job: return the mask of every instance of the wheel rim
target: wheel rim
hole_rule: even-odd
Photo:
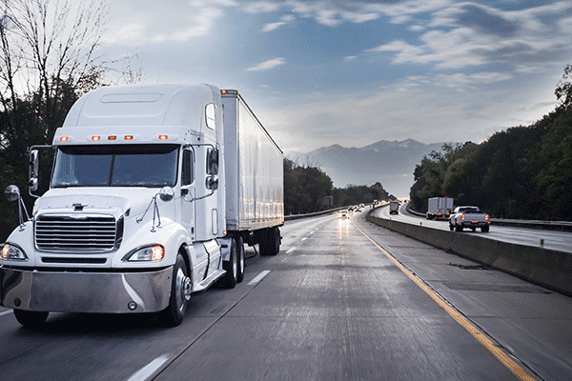
[[[244,273],[245,265],[245,259],[244,250],[241,250],[239,247],[239,265],[240,273]]]
[[[190,278],[187,276],[182,268],[178,268],[176,276],[176,288],[175,292],[176,297],[177,307],[179,311],[183,311],[185,307],[185,302],[190,300],[191,294],[191,285]]]
[[[238,271],[238,261],[235,255],[232,261],[232,266],[233,274],[232,274],[235,280],[237,279]]]

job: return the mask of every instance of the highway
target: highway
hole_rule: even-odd
[[[493,239],[512,243],[538,247],[541,246],[542,239],[542,247],[555,250],[572,253],[572,233],[568,232],[511,227],[494,225],[493,223],[488,233],[482,233],[479,228],[475,233],[469,229],[465,229],[461,234],[474,234]],[[390,215],[388,207],[381,207],[374,210],[373,215],[378,217],[396,220],[417,225],[421,224],[424,226],[449,231],[449,225],[447,220],[428,220],[423,217],[417,216],[410,213],[406,210],[406,204],[401,204],[399,210],[399,214]]]
[[[321,380],[572,380],[572,299],[500,272],[489,269],[367,222],[364,212],[342,221],[336,214],[287,222],[281,229],[283,239],[280,253],[273,257],[261,257],[249,248],[245,280],[231,290],[216,288],[192,297],[184,323],[177,328],[162,328],[148,315],[109,315],[51,314],[44,328],[31,331],[20,327],[10,310],[0,309],[0,380],[10,380]]]

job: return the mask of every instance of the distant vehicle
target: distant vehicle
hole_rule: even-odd
[[[489,231],[490,225],[490,219],[488,215],[475,206],[458,206],[450,217],[449,224],[450,230],[453,231],[462,232],[464,228],[469,228],[476,232],[476,228],[480,228],[483,233]]]
[[[399,202],[395,200],[391,200],[389,204],[390,205],[390,209],[389,213],[392,214],[398,214],[399,204]]]
[[[451,211],[453,210],[454,200],[453,198],[445,197],[434,197],[428,199],[428,211],[425,217],[430,220],[433,219],[450,219]]]
[[[342,219],[347,219],[349,218],[348,211],[344,210],[342,210],[339,215],[339,218]]]

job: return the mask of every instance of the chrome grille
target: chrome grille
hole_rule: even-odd
[[[122,223],[116,223],[114,216],[104,215],[84,215],[80,216],[40,215],[35,219],[35,239],[36,247],[40,250],[64,252],[66,251],[99,252],[112,250],[119,242],[122,232]],[[121,218],[118,222],[122,222]]]

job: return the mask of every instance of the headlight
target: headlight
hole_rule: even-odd
[[[28,258],[22,249],[15,245],[13,244],[7,243],[3,246],[2,253],[2,259],[7,260],[13,260],[26,261],[29,259]]]
[[[165,251],[163,245],[155,244],[157,245],[152,245],[136,249],[125,256],[122,260],[125,261],[161,261],[164,257]]]

